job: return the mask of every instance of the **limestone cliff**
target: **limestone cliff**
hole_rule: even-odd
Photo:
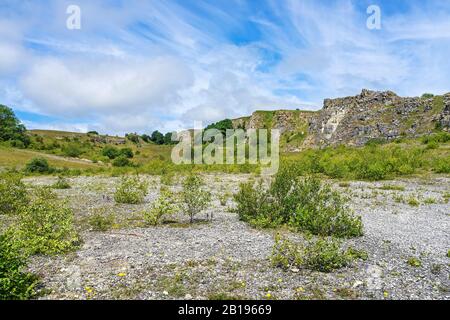
[[[450,93],[440,96],[433,96],[427,95],[423,97],[403,98],[390,91],[383,92],[364,90],[358,96],[324,100],[324,108],[316,112],[295,110],[257,111],[250,116],[233,120],[234,128],[255,129],[279,129],[282,134],[282,146],[285,151],[296,151],[309,147],[315,147],[344,144],[348,145],[361,146],[373,139],[391,140],[400,137],[415,137],[430,133],[438,127],[449,132],[450,122]]]

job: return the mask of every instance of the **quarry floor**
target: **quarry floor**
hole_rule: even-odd
[[[450,190],[450,177],[413,178],[372,183],[366,182],[331,183],[348,196],[353,210],[363,218],[365,235],[360,238],[345,241],[345,245],[351,245],[368,253],[368,259],[356,261],[347,267],[331,273],[321,273],[303,269],[286,271],[273,267],[269,260],[276,232],[290,232],[286,230],[257,230],[240,221],[235,213],[231,213],[232,200],[222,207],[216,196],[208,211],[214,215],[213,222],[207,222],[205,213],[198,215],[195,223],[189,226],[187,216],[175,216],[170,223],[155,227],[143,227],[140,212],[158,196],[160,181],[159,177],[145,176],[150,182],[151,190],[143,205],[116,205],[113,199],[114,188],[117,178],[105,177],[78,177],[70,179],[71,189],[57,191],[59,197],[68,200],[75,213],[77,226],[84,242],[76,252],[56,257],[38,256],[32,258],[29,268],[41,277],[42,299],[450,299],[450,259],[447,255],[450,248],[450,205],[448,197]],[[250,175],[212,175],[205,175],[208,188],[215,195],[225,191],[236,192],[240,183],[256,178]],[[117,219],[115,229],[105,232],[92,231],[87,221],[89,216],[96,213],[114,214]],[[49,185],[55,182],[55,178],[43,177],[26,179],[30,185]],[[420,266],[412,266],[407,262],[411,257],[420,261]],[[179,182],[170,187],[175,191],[180,189]],[[288,233],[294,238],[302,235]]]

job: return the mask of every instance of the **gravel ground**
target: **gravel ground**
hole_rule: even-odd
[[[60,197],[68,199],[75,212],[77,225],[83,239],[83,245],[78,251],[64,256],[52,257],[37,256],[31,260],[30,269],[42,277],[44,299],[219,299],[231,298],[256,299],[450,299],[449,259],[446,255],[450,247],[449,203],[450,179],[446,177],[389,181],[380,183],[353,182],[334,185],[349,196],[353,210],[362,216],[366,234],[360,238],[348,240],[346,244],[366,251],[369,257],[366,261],[358,260],[347,267],[328,274],[304,270],[285,271],[272,267],[268,258],[272,249],[274,231],[252,229],[216,200],[209,210],[214,216],[213,222],[206,222],[204,213],[198,216],[198,221],[190,227],[186,218],[182,216],[175,217],[176,223],[169,223],[158,227],[144,228],[139,213],[158,196],[159,177],[147,177],[152,188],[143,205],[115,205],[112,197],[116,178],[92,177],[78,177],[70,180],[72,189],[58,191]],[[207,183],[214,194],[224,191],[235,192],[240,182],[254,179],[249,175],[207,175]],[[105,232],[91,232],[87,219],[91,214],[100,213],[114,213],[117,219],[116,229]],[[48,185],[54,183],[54,178],[34,178],[26,180],[32,185]],[[409,266],[407,260],[413,257],[422,262],[420,267]],[[180,186],[176,185],[171,189],[178,190]],[[301,239],[301,235],[289,235]]]

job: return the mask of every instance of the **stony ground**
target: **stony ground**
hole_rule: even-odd
[[[231,298],[254,299],[368,299],[450,299],[449,263],[447,253],[450,248],[450,206],[449,202],[450,179],[442,177],[401,180],[378,183],[355,182],[334,184],[350,198],[353,209],[362,216],[365,228],[365,236],[347,241],[346,245],[350,245],[368,252],[368,259],[355,261],[351,266],[329,274],[303,270],[285,271],[272,267],[268,258],[272,250],[274,230],[255,230],[239,220],[229,209],[233,205],[231,199],[225,207],[216,199],[209,212],[215,214],[212,222],[205,221],[205,213],[200,214],[194,226],[189,225],[186,217],[176,215],[170,222],[158,227],[144,227],[140,212],[158,196],[160,182],[158,177],[146,177],[152,187],[144,205],[115,205],[113,195],[116,178],[96,177],[79,177],[70,180],[72,189],[58,191],[60,197],[68,199],[76,214],[76,222],[83,239],[83,244],[79,250],[71,254],[57,257],[34,257],[29,268],[42,277],[44,299],[220,299]],[[254,179],[249,175],[210,175],[205,177],[211,190],[216,195],[225,191],[235,192],[240,182]],[[114,214],[116,222],[113,230],[102,232],[91,231],[89,216],[96,214]],[[56,180],[52,178],[32,178],[27,182],[34,185],[50,185]],[[420,262],[420,266],[412,266],[407,262],[411,257]],[[175,190],[180,188],[176,182],[171,188]]]

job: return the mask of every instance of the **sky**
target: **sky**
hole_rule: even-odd
[[[321,108],[324,99],[358,94],[364,88],[375,90],[391,90],[402,96],[417,96],[427,92],[439,94],[450,92],[450,1],[446,0],[141,0],[0,0],[0,103],[11,107],[29,129],[37,128],[86,132],[90,130],[119,135],[129,132],[150,133],[154,130],[165,132],[193,127],[195,121],[202,121],[206,124],[226,118],[234,118],[251,114],[254,110],[297,109],[317,110]],[[71,5],[79,6],[81,15],[80,29],[67,29],[67,21],[71,16],[66,9]],[[381,15],[380,29],[367,28],[367,21],[374,12],[366,12],[370,5],[379,6]]]

